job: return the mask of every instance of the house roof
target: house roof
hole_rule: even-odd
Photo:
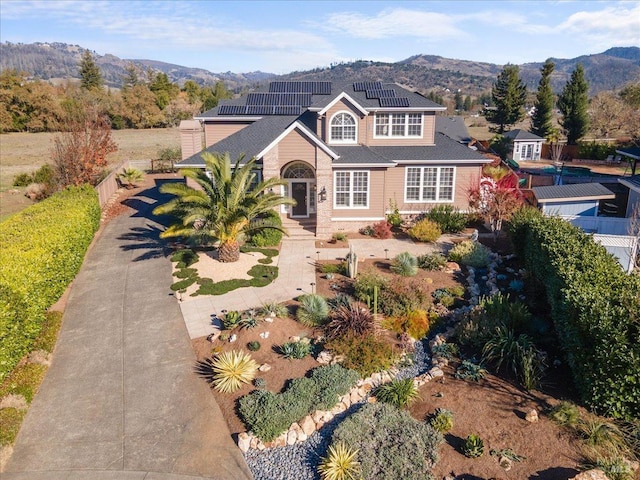
[[[333,161],[333,165],[338,166],[371,166],[390,167],[395,166],[394,162],[378,153],[375,148],[362,145],[355,146],[349,146],[333,147],[332,149],[339,154],[339,158]]]
[[[441,133],[460,143],[468,144],[472,141],[471,137],[464,122],[463,117],[459,116],[442,116],[438,115],[435,120],[435,128],[436,132]]]
[[[435,145],[427,146],[382,146],[370,147],[373,151],[394,162],[436,162],[451,161],[471,163],[489,163],[492,161],[476,151],[465,146],[459,143],[442,133],[435,133]]]
[[[632,176],[623,178],[618,178],[618,182],[637,192],[640,192],[640,175],[634,175],[636,176]]]
[[[632,158],[638,160],[640,160],[640,147],[632,147],[630,148],[626,148],[618,149],[617,148],[616,153]]]
[[[206,152],[211,153],[218,152],[223,153],[228,152],[233,160],[244,154],[248,158],[254,158],[275,139],[279,136],[290,126],[296,121],[297,116],[273,116],[267,121],[254,122],[237,132],[196,154],[177,163],[177,167],[199,167],[201,168],[205,166],[202,154]]]
[[[521,141],[525,140],[534,141],[544,141],[544,138],[527,131],[520,129],[517,129],[504,133],[503,137],[509,138],[515,141]]]
[[[585,183],[583,184],[576,184],[560,185],[533,187],[532,190],[536,198],[539,203],[556,202],[568,202],[610,199],[615,199],[615,194],[599,183]]]

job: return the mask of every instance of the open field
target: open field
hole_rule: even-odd
[[[22,195],[24,188],[12,193],[12,181],[17,174],[25,172],[31,173],[44,164],[50,162],[50,150],[56,133],[9,133],[0,135],[0,221],[31,204],[32,202]],[[157,158],[158,151],[164,148],[180,146],[179,128],[166,128],[168,129],[124,130],[113,130],[113,137],[118,146],[118,151],[108,156],[110,165],[116,165],[125,159],[132,160],[143,160]]]

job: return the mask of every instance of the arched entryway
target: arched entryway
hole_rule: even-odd
[[[283,213],[287,213],[290,218],[308,218],[316,212],[316,181],[314,169],[308,163],[301,161],[294,161],[285,166],[282,170],[281,178],[286,181],[283,190],[284,196],[295,199],[297,203],[295,206],[290,206],[284,207]]]

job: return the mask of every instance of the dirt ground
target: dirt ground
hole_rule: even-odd
[[[435,478],[440,479],[447,475],[455,475],[456,480],[479,480],[489,478],[541,480],[567,480],[578,473],[577,467],[580,461],[579,450],[569,436],[561,430],[542,413],[550,405],[557,401],[552,397],[539,392],[525,392],[504,379],[490,374],[479,382],[459,380],[453,377],[454,368],[450,366],[445,369],[445,380],[429,382],[420,389],[421,400],[410,407],[410,413],[419,420],[423,420],[433,414],[436,408],[444,408],[454,413],[454,427],[445,437],[445,442],[440,448],[440,460],[434,470]],[[484,442],[484,454],[479,458],[473,459],[465,457],[459,450],[465,438],[472,433],[479,435]],[[527,458],[519,462],[515,462],[508,472],[499,466],[497,456],[490,456],[490,449],[510,449],[518,455]],[[526,413],[535,408],[539,412],[539,421],[533,424],[525,420]]]

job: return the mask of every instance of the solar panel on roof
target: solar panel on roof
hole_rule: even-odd
[[[326,95],[331,93],[331,82],[327,81],[276,81],[270,82],[269,89],[269,93],[302,93],[309,94]]]
[[[273,108],[272,106],[262,105],[247,105],[246,108],[246,113],[250,115],[267,115],[271,114]]]
[[[243,105],[220,105],[218,113],[221,115],[240,115],[245,113],[246,107]]]
[[[381,82],[377,81],[375,82],[356,82],[353,84],[354,88],[354,91],[360,92],[358,91],[375,90],[383,90],[383,87]]]
[[[282,105],[278,106],[273,106],[273,115],[300,115],[302,112],[302,107],[298,106],[290,105]]]
[[[393,90],[366,90],[366,98],[369,99],[377,99],[385,97],[395,97],[395,91]]]
[[[379,102],[381,107],[409,107],[409,99],[405,97],[380,97]]]

